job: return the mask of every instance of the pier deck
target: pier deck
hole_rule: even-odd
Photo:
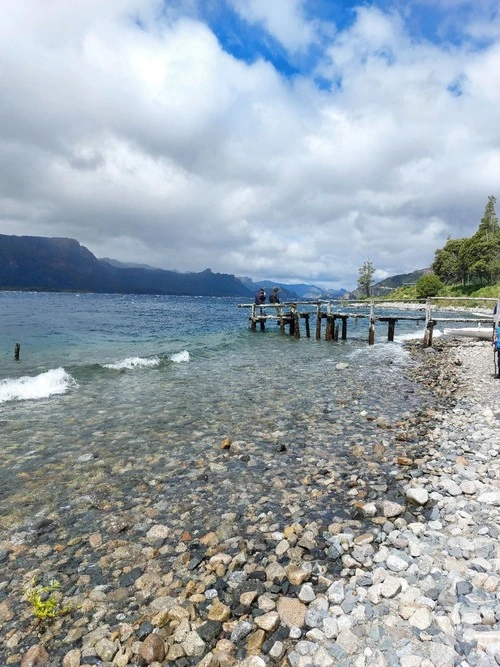
[[[297,339],[302,338],[300,322],[304,321],[306,338],[311,338],[310,318],[315,318],[315,340],[321,340],[322,320],[326,320],[324,339],[330,342],[339,340],[347,340],[348,320],[368,319],[368,344],[373,345],[375,341],[375,324],[379,322],[388,323],[387,340],[393,342],[397,321],[410,321],[424,324],[423,346],[432,346],[433,330],[437,323],[463,323],[486,324],[492,327],[497,326],[500,315],[500,299],[490,298],[481,299],[481,301],[496,302],[496,316],[475,318],[467,317],[432,317],[432,307],[436,308],[435,302],[444,299],[435,297],[418,302],[417,310],[425,311],[420,315],[413,310],[410,314],[384,315],[376,315],[375,306],[386,308],[391,304],[387,300],[378,302],[373,301],[369,302],[350,301],[339,308],[339,302],[321,300],[286,302],[278,304],[239,304],[238,307],[250,309],[249,322],[251,331],[265,331],[267,321],[275,321],[279,324],[281,333],[285,334],[287,326],[289,335]],[[361,306],[369,308],[369,313],[360,313],[352,310]],[[465,298],[455,298],[463,302],[468,300]]]

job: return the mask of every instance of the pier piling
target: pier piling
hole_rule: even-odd
[[[321,324],[322,318],[321,305],[319,302],[317,305],[316,327],[316,332],[315,336],[316,340],[320,340],[321,338]]]
[[[394,340],[395,329],[396,319],[394,318],[390,318],[388,324],[388,342],[393,342]]]
[[[308,338],[310,338],[310,330],[309,313],[305,313],[301,316],[303,316],[305,320],[306,336]]]
[[[295,339],[300,339],[301,336],[300,331],[300,325],[299,314],[295,307],[293,312],[294,330],[294,335]]]
[[[325,334],[325,341],[331,341],[332,337],[332,319],[330,315],[327,315],[327,320]]]
[[[347,322],[348,318],[347,316],[343,316],[341,317],[342,321],[342,329],[341,336],[342,340],[347,340]]]
[[[370,346],[375,344],[375,329],[374,308],[373,303],[371,303],[370,310],[370,322],[369,327],[368,342]]]
[[[19,361],[20,355],[20,343],[16,343],[15,346],[14,355],[14,359],[17,361]]]

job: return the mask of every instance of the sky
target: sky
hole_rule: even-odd
[[[490,194],[500,199],[500,3],[496,0],[65,0],[0,0],[0,233],[75,238],[97,256],[182,271],[214,271],[290,283],[305,282],[329,288],[354,288],[362,262],[373,262],[376,280],[428,266],[445,240],[475,233]]]

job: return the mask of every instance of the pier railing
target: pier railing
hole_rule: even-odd
[[[264,332],[267,321],[277,321],[283,334],[288,326],[289,335],[297,339],[302,338],[300,322],[304,321],[306,338],[311,337],[310,319],[315,317],[315,338],[320,341],[322,333],[322,320],[326,321],[324,339],[330,341],[346,340],[349,320],[368,319],[368,343],[372,346],[375,342],[375,324],[379,322],[388,324],[387,339],[391,343],[394,339],[397,321],[424,322],[423,346],[428,347],[432,345],[434,327],[440,323],[464,323],[485,324],[497,327],[500,319],[500,298],[446,297],[431,297],[425,300],[409,299],[392,302],[388,299],[374,300],[310,300],[287,302],[276,304],[267,303],[261,304],[238,304],[239,308],[250,309],[249,321],[251,330],[256,332],[258,327]],[[439,302],[445,301],[478,302],[493,302],[496,307],[493,315],[481,317],[436,317],[432,311],[439,310]],[[393,315],[376,314],[376,308],[382,308],[386,310],[392,306],[403,312],[401,314]],[[413,303],[410,311],[405,314],[403,303]],[[355,312],[361,307],[368,309],[368,313]]]

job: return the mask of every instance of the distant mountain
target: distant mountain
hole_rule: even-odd
[[[237,278],[254,294],[259,288],[263,287],[269,295],[275,286],[281,287],[280,288],[279,296],[281,301],[297,299],[298,295],[285,284],[264,279],[257,282],[246,276]]]
[[[347,292],[345,289],[335,290],[328,291],[314,285],[306,284],[288,284],[266,280],[254,281],[248,277],[239,277],[239,280],[247,287],[255,292],[261,287],[264,287],[269,293],[275,285],[280,287],[280,299],[283,301],[297,299],[321,299],[338,298]]]
[[[249,296],[253,293],[233,275],[214,273],[209,269],[199,273],[186,273],[148,268],[124,268],[96,258],[91,252],[74,239],[0,235],[0,289],[26,290],[85,291],[108,293],[161,294],[204,296]]]
[[[417,282],[419,278],[431,272],[431,268],[424,268],[405,274],[400,274],[389,277],[373,285],[370,290],[372,296],[376,297],[385,296],[390,296],[390,293],[395,289],[405,284],[413,284]],[[352,299],[359,298],[360,296],[364,296],[359,289],[346,293],[345,297]]]
[[[300,298],[313,299],[323,299],[338,298],[342,296],[346,293],[346,290],[342,288],[338,290],[326,290],[315,285],[303,284],[293,284],[288,286],[291,289],[295,291]]]
[[[99,261],[103,261],[115,267],[120,268],[140,268],[148,270],[161,270],[157,267],[153,267],[149,265],[145,264],[133,263],[127,263],[112,259],[112,258],[105,257],[103,258],[99,258]]]

